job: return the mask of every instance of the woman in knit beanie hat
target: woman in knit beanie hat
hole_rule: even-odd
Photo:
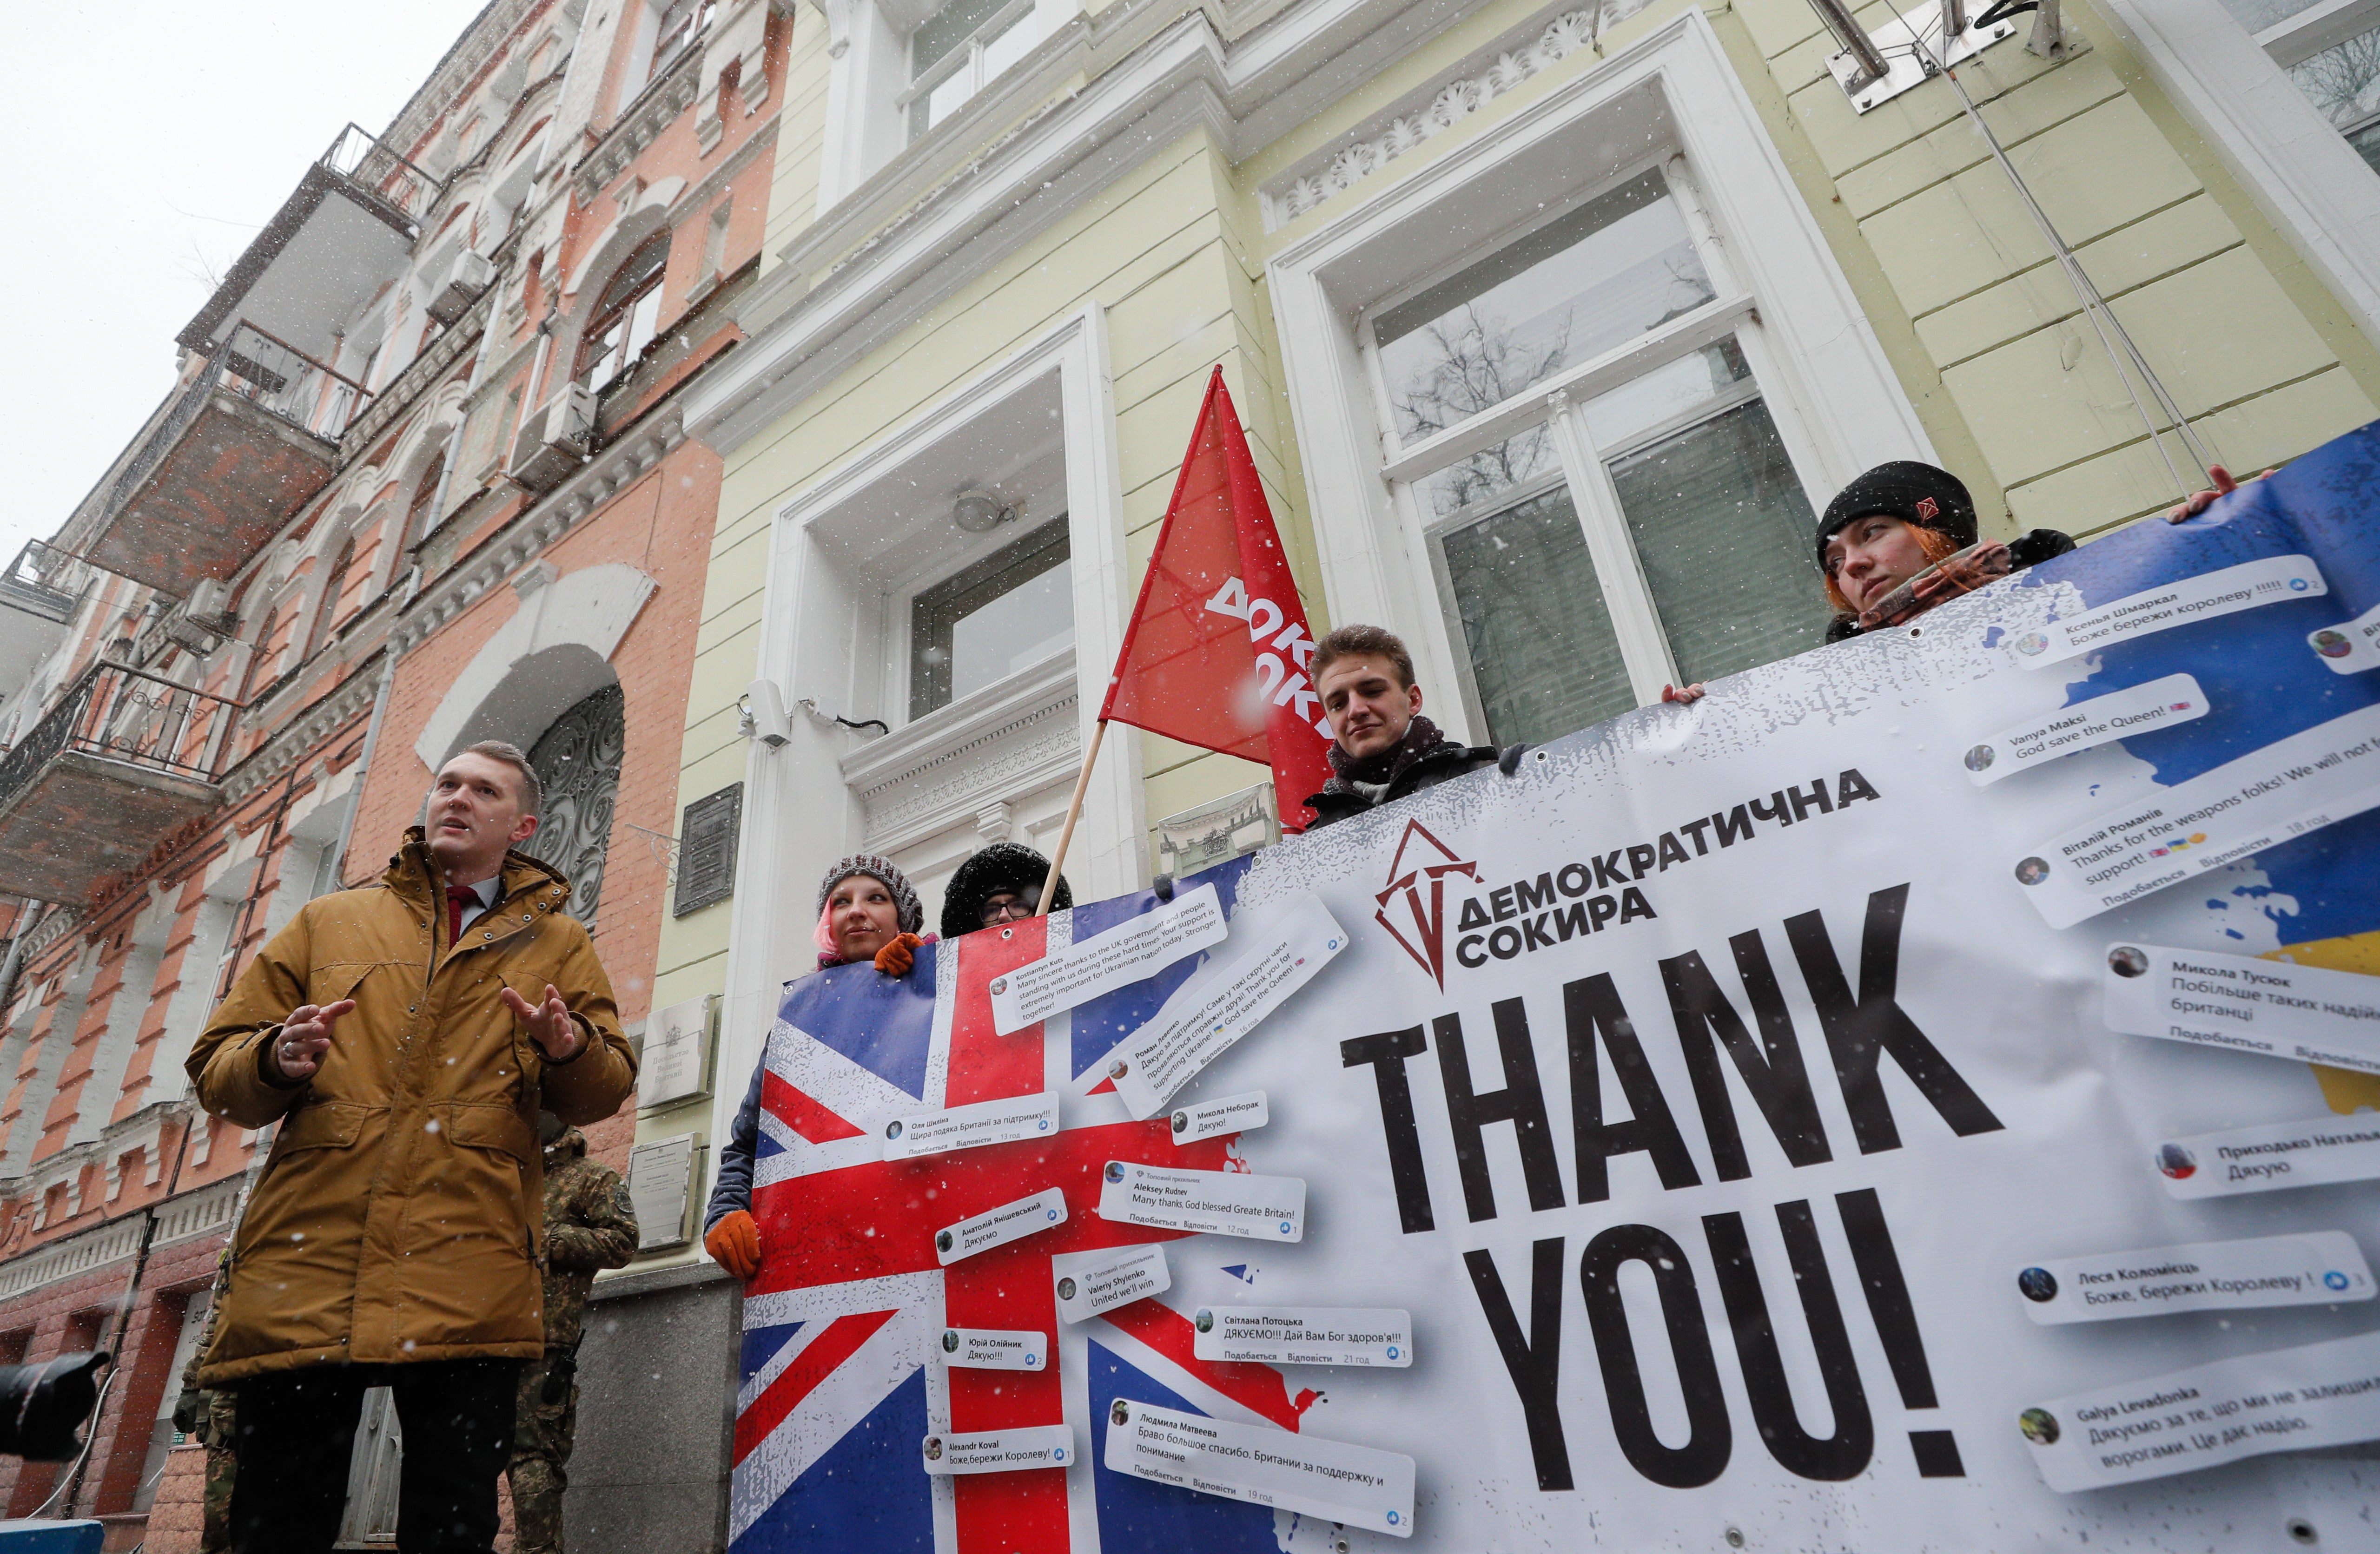
[[[818,893],[819,918],[814,933],[820,971],[857,962],[870,962],[882,976],[904,977],[912,969],[923,923],[922,904],[903,872],[887,858],[860,853],[840,860],[824,874]],[[747,1281],[759,1272],[763,1256],[758,1227],[750,1212],[752,1180],[759,1131],[759,1119],[766,1068],[765,1050],[719,1156],[718,1175],[704,1216],[706,1249],[721,1265]]]
[[[905,976],[911,963],[910,953],[920,943],[924,919],[921,904],[905,875],[888,858],[859,853],[842,859],[826,872],[818,892],[819,919],[814,933],[820,969],[864,959],[877,961],[880,970]]]
[[[1816,560],[1837,615],[1825,635],[1828,643],[1902,621],[2000,577],[2073,549],[2073,540],[2058,530],[2036,529],[2012,541],[1979,542],[1976,509],[1966,486],[1948,471],[1918,461],[1896,461],[1872,467],[1846,486],[1828,505],[1815,533]]]

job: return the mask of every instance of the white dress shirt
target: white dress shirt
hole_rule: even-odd
[[[466,929],[478,918],[493,908],[501,885],[500,875],[466,887],[477,892],[478,904],[465,904],[460,914],[460,925],[455,937],[460,941],[460,929]]]

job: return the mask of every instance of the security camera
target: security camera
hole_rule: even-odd
[[[744,732],[750,737],[757,737],[772,748],[783,746],[790,740],[790,722],[782,692],[774,683],[765,678],[751,682],[741,702]]]

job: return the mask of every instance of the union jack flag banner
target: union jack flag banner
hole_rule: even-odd
[[[731,1512],[736,1550],[1026,1554],[1670,1549],[2372,1547],[2369,1443],[2380,1441],[2380,1289],[2367,1257],[2380,1125],[2380,429],[2324,448],[2184,525],[2143,524],[1836,646],[1713,681],[1700,703],[1647,708],[1178,883],[931,946],[902,979],[848,966],[790,983],[769,1043]]]
[[[1099,1218],[1099,1173],[1111,1159],[1213,1170],[1245,1169],[1229,1137],[1176,1147],[1166,1119],[1129,1121],[1097,1070],[1111,1047],[1147,1022],[1203,956],[1009,1037],[995,1035],[987,985],[993,977],[1159,905],[1148,892],[926,946],[907,977],[889,979],[862,965],[804,977],[791,984],[769,1044],[753,1205],[770,1257],[747,1294],[730,1534],[735,1550],[1060,1550],[1116,1546],[1207,1554],[1326,1547],[1320,1524],[1109,1472],[1099,1452],[1117,1397],[1293,1430],[1319,1394],[1268,1366],[1196,1359],[1189,1317],[1146,1299],[1075,1327],[1059,1322],[1050,1269],[1054,1255],[1181,1237]],[[1062,1129],[1049,1142],[1015,1142],[896,1163],[882,1159],[883,1118],[1081,1086],[1098,1092],[1085,1102],[1110,1121]],[[1065,1421],[1091,1451],[1077,1468],[937,1479],[918,1471],[919,1441],[935,1431],[995,1430]],[[1072,1212],[1062,1226],[941,1269],[932,1242],[937,1229],[1051,1185],[1064,1191]],[[1034,1372],[947,1368],[929,1361],[948,1327],[1042,1331],[1057,1338],[1054,1363]],[[1204,1254],[1219,1281],[1244,1278],[1250,1257],[1225,1244]],[[1245,858],[1206,874],[1230,911]]]

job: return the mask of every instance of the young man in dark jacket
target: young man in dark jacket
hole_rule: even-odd
[[[1353,816],[1470,771],[1499,765],[1510,775],[1524,747],[1517,744],[1500,755],[1491,747],[1467,747],[1451,739],[1421,712],[1424,694],[1415,681],[1411,655],[1400,638],[1378,625],[1351,625],[1333,631],[1318,644],[1309,671],[1335,735],[1327,755],[1333,772],[1322,790],[1305,801],[1318,814],[1309,830]]]

